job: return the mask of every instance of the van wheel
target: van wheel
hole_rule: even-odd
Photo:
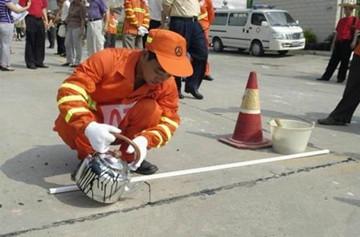
[[[219,38],[215,38],[213,41],[213,49],[215,52],[219,52],[223,51],[223,46],[222,42]]]
[[[281,50],[283,51],[278,51],[279,55],[283,56],[287,54],[288,52],[288,50]]]
[[[262,42],[256,41],[254,41],[251,45],[250,50],[250,54],[254,56],[262,56],[264,53],[263,47],[261,43]]]

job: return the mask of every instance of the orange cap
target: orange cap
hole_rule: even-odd
[[[154,29],[149,32],[146,43],[145,48],[152,52],[156,54],[157,59],[162,68],[168,73],[175,76],[184,77],[191,76],[193,73],[193,69],[189,59],[187,56],[186,43],[185,39],[179,34],[172,31],[161,29]]]

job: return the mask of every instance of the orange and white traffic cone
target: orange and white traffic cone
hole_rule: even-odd
[[[259,94],[256,72],[251,72],[248,80],[244,96],[242,102],[236,125],[232,136],[227,137],[218,139],[222,142],[240,149],[256,149],[261,148],[268,147],[272,144],[270,140],[263,137],[262,130],[261,116]]]

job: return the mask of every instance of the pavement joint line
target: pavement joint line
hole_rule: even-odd
[[[4,234],[0,234],[0,237],[18,236],[19,235],[35,231],[39,231],[47,229],[55,228],[61,226],[79,223],[87,221],[92,221],[107,217],[116,214],[123,213],[127,213],[149,207],[155,207],[163,205],[168,205],[178,201],[184,200],[190,198],[197,197],[210,196],[215,195],[220,192],[230,190],[237,188],[247,187],[251,188],[260,183],[264,183],[269,181],[287,177],[293,175],[299,174],[300,173],[309,172],[323,168],[327,168],[332,167],[338,165],[354,162],[359,163],[358,159],[350,157],[343,160],[332,162],[327,163],[309,167],[305,167],[290,171],[276,174],[262,178],[258,178],[254,180],[240,182],[231,184],[208,189],[204,189],[199,191],[186,194],[163,199],[151,202],[151,197],[149,197],[149,202],[133,207],[105,212],[90,215],[74,219],[69,219],[55,222],[45,225],[38,227],[31,228],[19,231],[11,232]],[[149,193],[151,196],[151,189],[151,185],[149,185]]]

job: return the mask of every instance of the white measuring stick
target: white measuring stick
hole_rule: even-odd
[[[327,154],[331,151],[327,150],[312,151],[310,152],[300,153],[270,158],[266,158],[262,159],[245,161],[226,164],[210,166],[198,168],[183,170],[162,173],[151,175],[134,177],[129,180],[130,183],[140,182],[158,179],[165,178],[180,176],[185,175],[194,174],[212,171],[221,170],[232,168],[248,166],[267,163],[278,161],[282,161],[287,160],[302,158],[319,155]],[[79,190],[76,185],[70,185],[66,186],[54,188],[50,188],[49,191],[50,194],[54,194]]]

